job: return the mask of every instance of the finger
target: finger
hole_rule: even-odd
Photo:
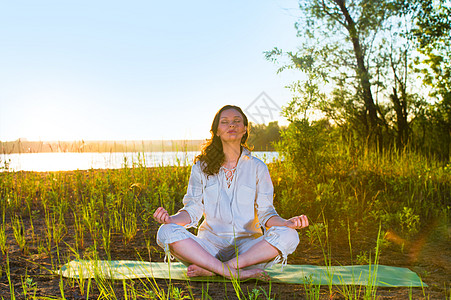
[[[303,215],[299,216],[297,216],[290,219],[293,225],[291,228],[298,229],[299,229],[303,228],[306,223],[305,224],[305,219]]]
[[[302,227],[305,221],[304,215],[299,215],[301,216],[298,216],[299,223],[301,227]]]
[[[304,227],[307,227],[309,224],[308,217],[304,215],[305,222]]]
[[[164,214],[167,213],[167,210],[163,208],[161,208],[160,213],[160,214]]]
[[[158,215],[159,216],[161,209],[161,207],[160,207],[156,209],[153,215],[153,218],[156,219],[157,219]]]
[[[294,217],[292,220],[293,224],[293,227],[292,228],[296,229],[300,228],[302,224],[301,223],[299,218],[298,217]]]
[[[158,208],[154,215],[157,217],[161,218],[162,215],[168,212],[163,208],[161,207],[159,208]]]
[[[162,220],[163,222],[161,223],[167,224],[169,220],[169,214],[167,213],[163,215]]]
[[[166,219],[170,216],[169,215],[165,210],[163,213],[162,211],[160,215],[159,216],[159,222],[161,223],[165,223]]]
[[[164,221],[164,216],[169,214],[167,212],[164,208],[162,208],[155,212],[154,217],[155,221],[160,222],[158,223],[163,223]]]
[[[298,216],[299,224],[299,228],[303,228],[304,220],[302,215],[300,216]]]
[[[155,219],[157,216],[158,216],[162,209],[165,209],[162,207],[158,207],[155,211],[153,215]]]
[[[156,221],[160,223],[161,223],[161,219],[162,213],[160,212],[158,212],[155,216],[154,218],[155,220]]]

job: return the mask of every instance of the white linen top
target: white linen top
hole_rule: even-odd
[[[231,188],[234,191],[228,194],[222,169],[217,175],[208,176],[203,172],[199,161],[193,165],[186,194],[183,199],[184,206],[181,210],[187,211],[192,221],[184,227],[196,227],[203,215],[204,219],[198,230],[199,236],[204,231],[220,236],[241,237],[246,236],[263,235],[260,227],[264,226],[269,218],[278,215],[273,205],[273,186],[266,163],[252,156],[247,149],[243,149],[242,153],[237,164]]]

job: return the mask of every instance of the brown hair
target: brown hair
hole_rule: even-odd
[[[241,109],[240,107],[232,105],[226,105],[219,110],[216,114],[213,120],[210,131],[211,137],[202,147],[201,154],[196,157],[194,162],[200,161],[202,170],[207,176],[214,175],[218,173],[225,159],[222,142],[219,136],[216,135],[218,128],[220,116],[223,111],[230,109],[235,109],[241,114],[243,118],[243,122],[244,126],[248,127],[246,131],[241,140],[241,152],[243,147],[249,150],[249,148],[246,144],[247,139],[249,135],[248,132],[249,132],[248,119]]]

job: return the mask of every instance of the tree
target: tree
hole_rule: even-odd
[[[266,54],[268,59],[275,60],[285,55],[290,61],[278,71],[290,68],[301,69],[308,77],[306,87],[318,86],[320,90],[333,90],[328,97],[318,97],[317,101],[309,101],[322,111],[338,125],[345,124],[350,125],[358,134],[362,140],[370,141],[374,145],[383,145],[383,130],[390,132],[395,121],[401,143],[409,133],[408,124],[409,96],[407,84],[407,73],[400,70],[406,70],[407,61],[401,57],[408,57],[409,48],[398,50],[400,34],[394,39],[393,32],[399,32],[405,23],[396,15],[401,4],[388,0],[383,1],[359,0],[300,0],[300,8],[303,16],[297,24],[298,36],[304,38],[304,42],[296,53],[282,51],[276,48]],[[381,103],[380,94],[388,92],[393,97],[383,96],[388,102],[391,98],[391,106]],[[387,80],[385,75],[390,72],[394,74],[395,81]],[[392,113],[394,121],[386,119]],[[380,57],[381,52],[386,52],[386,57]],[[378,74],[384,75],[378,78]],[[304,86],[298,83],[298,87]]]
[[[417,49],[423,56],[422,58],[418,57],[416,61],[417,65],[425,64],[428,67],[416,69],[424,74],[424,82],[434,87],[433,95],[439,95],[444,98],[449,96],[451,88],[451,2],[443,0],[433,2],[429,0],[417,0],[414,4],[410,4],[406,7],[415,13],[415,26],[412,30],[412,37],[417,43]]]
[[[427,127],[433,143],[435,151],[442,159],[449,160],[451,152],[451,52],[451,2],[443,0],[434,1],[422,0],[418,0],[413,3],[405,3],[404,6],[405,11],[411,12],[414,16],[415,25],[411,32],[412,38],[416,43],[418,51],[421,55],[416,58],[416,70],[423,75],[423,82],[431,87],[430,96],[437,98],[436,103],[430,105],[423,120],[423,128]]]
[[[250,134],[248,142],[249,146],[253,147],[254,150],[259,151],[274,151],[274,143],[278,142],[280,138],[281,132],[285,129],[278,126],[278,121],[268,122],[268,125],[262,124],[258,124],[250,123]]]

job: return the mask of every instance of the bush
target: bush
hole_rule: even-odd
[[[271,167],[275,188],[275,202],[277,210],[285,217],[306,213],[313,222],[321,222],[325,219],[340,237],[348,230],[348,223],[353,231],[377,230],[381,222],[383,230],[393,230],[406,238],[411,238],[435,219],[444,217],[449,220],[447,205],[451,202],[451,175],[449,165],[407,150],[403,151],[392,150],[388,151],[373,150],[363,147],[359,148],[338,138],[336,130],[323,121],[310,124],[305,120],[293,121],[283,135],[276,147],[285,161]]]

